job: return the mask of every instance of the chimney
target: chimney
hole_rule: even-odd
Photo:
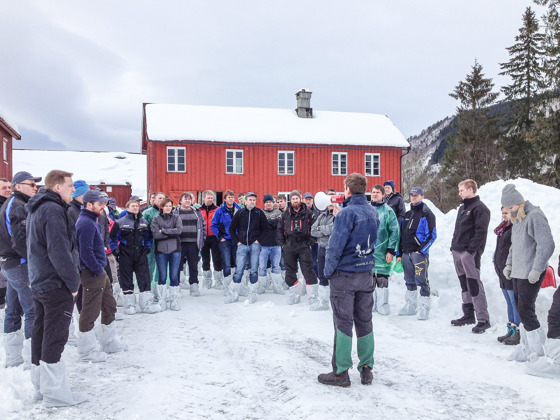
[[[296,93],[297,104],[297,108],[296,110],[298,117],[303,118],[312,118],[313,116],[312,108],[310,106],[310,100],[312,92],[309,92],[304,89],[302,89]]]

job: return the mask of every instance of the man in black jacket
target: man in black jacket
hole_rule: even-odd
[[[312,252],[311,248],[316,241],[311,235],[311,228],[314,218],[312,213],[301,200],[301,193],[297,190],[290,192],[290,202],[286,211],[283,212],[282,219],[278,225],[277,232],[278,242],[282,247],[282,252],[286,269],[285,283],[289,286],[288,304],[296,304],[300,302],[300,297],[302,293],[302,286],[297,279],[298,261],[306,283],[308,299],[310,305],[314,304],[317,300],[318,286],[318,280],[313,265]]]
[[[7,198],[11,197],[12,188],[11,183],[8,179],[4,178],[0,178],[0,207],[3,205]],[[5,299],[6,295],[7,283],[6,279],[0,270],[0,309],[3,309],[5,306]]]
[[[256,207],[257,194],[249,191],[245,196],[245,207],[235,213],[230,225],[229,231],[233,242],[237,244],[236,264],[239,268],[233,276],[233,281],[229,287],[229,293],[224,299],[224,303],[232,303],[238,300],[239,292],[243,275],[243,268],[246,264],[248,257],[250,265],[250,281],[248,299],[250,303],[254,303],[257,298],[259,256],[261,247],[260,241],[265,237],[268,230],[268,221],[262,210]]]
[[[395,184],[393,180],[388,180],[383,183],[384,189],[386,194],[384,198],[384,202],[385,202],[392,208],[396,215],[400,225],[405,214],[406,210],[403,198],[400,193],[395,190]]]
[[[29,172],[17,172],[13,178],[13,192],[10,198],[5,201],[0,210],[0,266],[3,274],[7,280],[7,307],[5,312],[4,331],[5,335],[4,340],[6,355],[6,367],[16,366],[24,362],[24,368],[30,369],[32,327],[35,316],[33,297],[29,284],[26,238],[26,221],[27,213],[25,206],[31,197],[35,195],[37,191],[36,182],[42,181],[42,177],[33,177]],[[25,330],[23,335],[21,328],[22,324],[22,316],[25,316]]]
[[[78,267],[79,257],[75,241],[75,226],[66,213],[74,191],[71,173],[55,169],[45,176],[45,187],[28,201],[27,234],[28,264],[30,283],[35,303],[35,319],[32,335],[32,359],[31,378],[36,390],[35,398],[42,398],[44,407],[66,406],[78,404],[86,400],[83,395],[71,391],[61,356],[68,338],[73,306],[73,297],[77,294],[80,278]]]
[[[459,195],[463,201],[458,211],[455,228],[451,245],[455,268],[460,282],[462,293],[462,307],[464,315],[460,318],[450,321],[453,326],[461,326],[475,323],[475,313],[479,323],[471,329],[473,333],[482,333],[490,327],[489,317],[484,287],[480,279],[480,267],[481,257],[485,247],[490,216],[490,211],[477,195],[477,183],[470,178],[459,183]]]

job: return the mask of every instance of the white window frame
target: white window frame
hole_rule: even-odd
[[[348,156],[347,152],[332,152],[331,157],[331,175],[334,176],[347,176],[348,170]],[[345,158],[345,165],[344,172],[342,172],[341,168],[342,156],[346,157]],[[335,166],[334,164],[335,156],[337,156],[338,170],[339,173],[335,173]]]
[[[278,151],[278,175],[291,175],[289,176],[295,175],[295,151],[291,151],[282,150]],[[289,168],[288,163],[288,154],[292,154],[292,172],[290,173],[288,172]],[[280,158],[280,154],[285,154],[284,157],[284,166],[283,171],[281,171]]]
[[[10,163],[9,162],[8,157],[8,140],[5,138],[3,138],[3,159],[6,164]]]
[[[367,177],[380,177],[381,175],[380,160],[380,153],[365,153],[364,156],[364,175]],[[370,173],[368,173],[367,168],[367,164],[368,158],[371,158],[371,168]],[[377,170],[375,170],[374,165],[376,159],[374,158],[377,158]]]
[[[226,149],[226,162],[225,160],[226,168],[226,174],[237,174],[242,175],[244,172],[244,150],[242,149]],[[228,153],[233,153],[232,171],[228,171]],[[240,158],[236,155],[241,152],[241,171],[238,171],[237,165],[236,164],[236,160]]]
[[[186,173],[186,147],[180,147],[168,146],[166,149],[166,165],[168,173]],[[179,171],[179,151],[183,151],[183,155],[184,163],[183,161],[184,169]],[[170,151],[173,151],[173,155],[170,157]],[[171,158],[173,158],[173,162],[168,161]],[[169,166],[172,165],[172,167]]]

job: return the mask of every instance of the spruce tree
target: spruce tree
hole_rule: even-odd
[[[507,100],[511,101],[513,106],[513,116],[507,132],[503,137],[503,144],[506,154],[506,168],[511,176],[521,175],[528,178],[537,176],[538,172],[537,166],[540,160],[539,152],[535,148],[535,121],[539,95],[545,87],[543,76],[543,45],[544,35],[539,32],[539,24],[534,12],[528,7],[523,16],[523,26],[519,29],[519,33],[515,38],[515,44],[507,48],[510,58],[507,63],[501,63],[502,74],[511,77],[511,83],[501,88]]]

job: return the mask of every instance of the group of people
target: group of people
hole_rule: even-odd
[[[352,365],[352,328],[356,329],[361,384],[372,384],[373,348],[372,312],[389,315],[389,279],[397,264],[402,264],[406,286],[404,305],[398,315],[430,319],[429,251],[437,236],[435,216],[425,202],[421,186],[410,189],[410,210],[406,211],[404,200],[391,180],[371,188],[371,203],[366,198],[367,178],[354,172],[344,180],[344,202],[320,210],[314,205],[313,194],[294,190],[287,197],[264,194],[260,208],[256,193],[237,194],[227,189],[221,206],[214,205],[215,193],[209,190],[203,192],[201,206],[190,191],[182,194],[177,205],[163,193],[151,193],[148,205],[142,210],[139,197],[132,196],[121,212],[105,192],[90,188],[84,180],[73,181],[71,173],[54,169],[46,175],[43,188],[37,189],[43,178],[19,171],[11,181],[0,178],[0,265],[6,305],[4,331],[6,367],[22,365],[30,370],[36,398],[49,407],[79,404],[86,396],[71,391],[61,356],[64,346],[75,338],[73,331],[73,310],[79,313],[77,345],[80,361],[105,362],[105,354],[128,350],[116,332],[117,306],[123,306],[126,315],[133,315],[138,311],[151,314],[181,308],[181,287],[188,289],[191,296],[199,296],[199,262],[202,266],[202,287],[222,289],[226,305],[245,295],[250,304],[269,289],[278,294],[287,294],[287,304],[298,304],[306,294],[310,310],[328,310],[332,306],[335,335],[331,372],[318,376],[323,385],[350,386],[348,370]],[[524,199],[511,183],[502,192],[502,223],[494,230],[498,238],[494,261],[507,304],[509,321],[507,334],[497,339],[506,344],[519,344],[509,359],[527,362],[530,373],[560,377],[560,295],[556,292],[549,314],[548,341],[535,314],[535,301],[555,246],[546,217],[540,209]],[[460,206],[450,248],[462,293],[463,316],[450,322],[455,326],[473,324],[472,333],[483,333],[491,326],[480,269],[491,213],[477,195],[477,183],[469,179],[459,183]],[[336,195],[335,189],[328,189],[327,196]],[[181,280],[187,264],[188,276]]]

